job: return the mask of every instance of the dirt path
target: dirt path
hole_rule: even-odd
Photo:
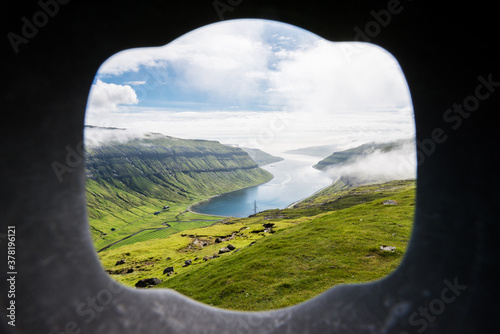
[[[179,217],[180,216],[185,213],[189,212],[189,211],[187,208],[186,210],[182,212],[175,216],[175,220],[176,218],[177,222],[180,222]]]

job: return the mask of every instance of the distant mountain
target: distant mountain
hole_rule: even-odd
[[[408,144],[412,140],[400,140],[384,143],[369,143],[361,145],[357,147],[346,150],[333,153],[324,159],[320,161],[315,165],[313,167],[319,170],[325,170],[329,167],[335,165],[343,164],[347,164],[351,162],[360,157],[368,155],[375,151],[379,151],[383,153],[389,152],[393,150],[401,148],[403,145]]]
[[[335,150],[335,146],[333,145],[323,145],[321,146],[315,146],[302,148],[291,150],[286,151],[285,153],[290,154],[296,154],[312,156],[317,157],[325,157],[331,154]]]
[[[259,149],[254,149],[241,147],[242,150],[248,153],[248,154],[259,166],[263,166],[272,163],[277,162],[283,160],[283,158],[271,155]]]

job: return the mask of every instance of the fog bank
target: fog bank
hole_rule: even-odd
[[[350,180],[356,183],[368,183],[385,182],[393,180],[398,180],[416,178],[416,150],[414,141],[408,141],[397,148],[388,152],[382,152],[379,148],[366,156],[357,158],[352,161],[345,164],[335,165],[327,169],[326,172],[333,176],[339,176]]]

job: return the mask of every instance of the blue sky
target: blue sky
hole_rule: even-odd
[[[88,125],[124,127],[135,133],[146,132],[159,132],[176,137],[218,140],[224,143],[259,148],[275,152],[282,150],[315,145],[334,144],[345,147],[372,140],[406,138],[413,135],[414,129],[410,95],[404,77],[396,60],[381,48],[365,43],[338,43],[330,42],[302,29],[278,22],[258,20],[235,20],[209,25],[182,36],[164,47],[125,50],[108,59],[100,68],[95,78],[89,97],[86,119]]]

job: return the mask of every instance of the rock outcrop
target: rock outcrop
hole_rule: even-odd
[[[135,285],[136,288],[145,288],[160,284],[163,281],[157,278],[148,278],[146,279],[145,279],[138,281]]]

